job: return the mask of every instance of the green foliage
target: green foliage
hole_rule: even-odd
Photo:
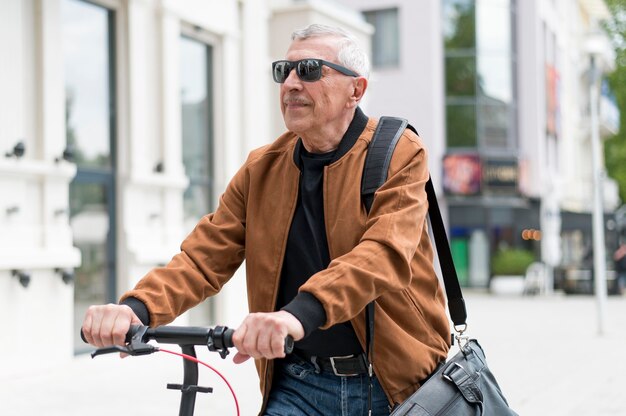
[[[444,34],[445,47],[447,50],[454,49],[475,49],[476,45],[476,26],[475,5],[474,1],[467,2],[455,0],[445,0],[444,5],[444,18],[447,24]]]
[[[615,136],[605,142],[605,162],[608,175],[617,181],[619,186],[619,193],[622,201],[626,201],[626,156],[626,0],[606,0],[606,3],[609,8],[612,17],[605,24],[605,28],[611,37],[616,53],[616,69],[608,78],[609,84],[616,98],[618,107],[621,109],[620,114],[620,130]]]
[[[619,190],[619,194],[622,201],[626,201],[626,133],[620,130],[620,133],[615,136],[611,139],[605,142],[605,162],[608,174],[612,178],[618,182]],[[621,107],[626,109],[626,106]]]
[[[491,263],[492,275],[524,275],[529,265],[535,261],[535,255],[530,251],[521,249],[509,248],[499,250],[492,258]]]

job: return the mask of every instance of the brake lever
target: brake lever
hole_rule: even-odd
[[[91,357],[94,358],[97,356],[116,352],[123,353],[133,356],[147,355],[159,351],[159,348],[142,341],[147,330],[147,327],[143,327],[134,333],[129,343],[125,346],[114,345],[98,349],[91,353]]]
[[[97,356],[116,352],[125,353],[129,354],[129,349],[125,347],[122,347],[117,345],[113,345],[111,346],[105,347],[94,350],[91,354],[91,357],[94,358]]]
[[[97,349],[91,353],[91,357],[94,358],[99,355],[101,355],[118,352],[127,354],[133,356],[147,355],[159,351],[159,348],[153,345],[144,343],[138,343],[134,345],[132,344],[125,346],[114,345]]]

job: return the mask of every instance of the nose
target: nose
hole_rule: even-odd
[[[300,89],[302,85],[302,82],[297,75],[295,69],[292,69],[289,73],[283,84],[284,87],[290,90],[295,89]]]

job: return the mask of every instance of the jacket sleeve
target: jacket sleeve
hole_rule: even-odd
[[[386,181],[376,192],[364,233],[355,247],[349,252],[332,260],[328,268],[314,275],[299,290],[310,293],[322,303],[326,312],[326,322],[321,328],[325,329],[337,323],[348,321],[361,312],[369,302],[388,292],[397,292],[407,288],[413,279],[423,279],[430,288],[436,277],[432,263],[432,249],[427,233],[426,218],[428,207],[425,186],[429,177],[426,149],[421,145],[421,140],[411,132],[405,132],[394,152]]]
[[[180,253],[176,254],[166,266],[153,269],[139,281],[135,288],[122,296],[121,303],[130,298],[134,298],[144,303],[149,313],[150,325],[155,326],[168,323],[187,310],[220,291],[222,287],[232,276],[245,258],[245,211],[246,166],[245,164],[233,178],[219,201],[219,205],[215,212],[203,217],[182,243]]]

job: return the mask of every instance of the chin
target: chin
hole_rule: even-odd
[[[285,118],[285,124],[288,130],[293,132],[297,134],[300,134],[300,132],[305,131],[310,124],[308,121],[299,119],[294,120],[294,119],[289,118]]]

